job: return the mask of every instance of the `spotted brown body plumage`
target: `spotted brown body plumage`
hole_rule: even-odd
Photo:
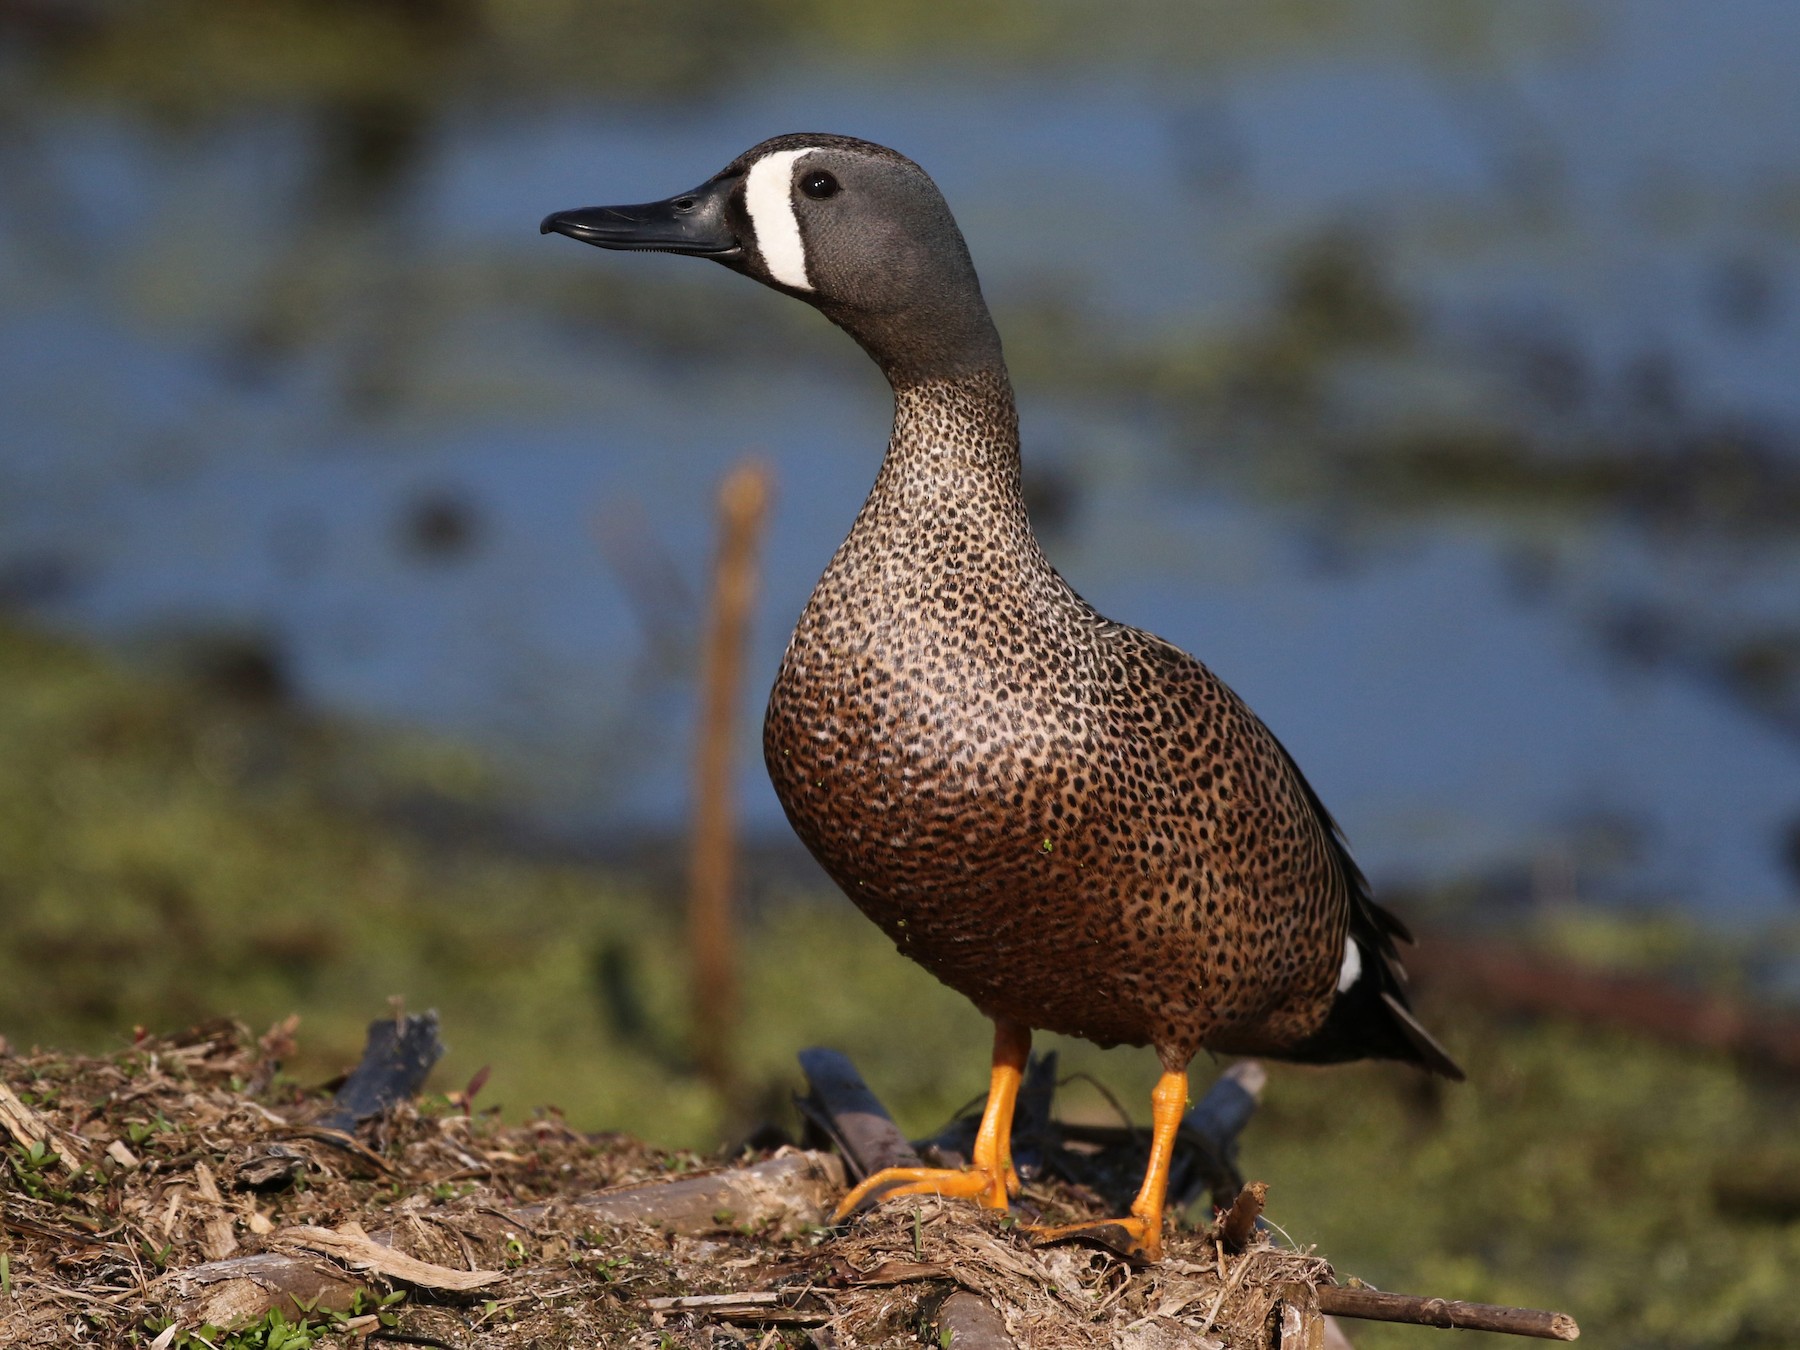
[[[1113,1246],[1154,1258],[1187,1064],[1201,1048],[1319,1062],[1386,1056],[1455,1078],[1461,1072],[1410,1014],[1396,947],[1406,930],[1373,901],[1334,824],[1278,740],[1207,667],[1166,640],[1098,615],[1049,564],[1032,532],[1021,491],[1018,421],[1004,358],[964,241],[936,185],[904,155],[853,138],[807,133],[764,141],[695,190],[663,202],[558,213],[543,228],[613,249],[654,249],[706,256],[816,307],[874,358],[895,391],[894,429],[870,495],[801,615],[773,686],[764,728],[765,761],[793,828],[846,894],[910,957],[969,998],[996,1023],[994,1078],[970,1170],[900,1169],[869,1178],[846,1199],[844,1212],[876,1194],[934,1190],[1004,1206],[1017,1181],[1006,1159],[1006,1135],[1031,1027],[1156,1048],[1166,1072],[1155,1093],[1152,1155],[1131,1214],[1103,1225]]]
[[[765,755],[778,795],[801,838],[848,895],[899,947],[990,1015],[1112,1044],[1155,1044],[1169,1063],[1185,1064],[1200,1047],[1256,1052],[1303,1039],[1322,1024],[1344,952],[1349,900],[1325,829],[1274,739],[1212,672],[1166,642],[1097,615],[1048,564],[1025,517],[1012,393],[1001,375],[985,374],[900,388],[894,434],[872,494],[801,616],[776,680],[765,724]]]

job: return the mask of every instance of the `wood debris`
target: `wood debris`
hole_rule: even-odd
[[[1015,1157],[1027,1183],[1011,1216],[916,1196],[882,1206],[834,1232],[821,1229],[850,1174],[906,1153],[954,1157],[960,1126],[916,1147],[903,1138],[845,1058],[810,1051],[805,1062],[819,1073],[806,1113],[821,1136],[845,1141],[851,1164],[825,1151],[787,1148],[730,1162],[656,1151],[624,1137],[580,1134],[552,1117],[513,1127],[451,1105],[393,1101],[350,1134],[318,1123],[343,1102],[277,1084],[269,1047],[292,1043],[292,1025],[257,1042],[240,1028],[218,1023],[100,1060],[41,1054],[0,1058],[6,1137],[0,1169],[0,1245],[11,1296],[0,1300],[0,1344],[22,1350],[85,1343],[177,1344],[203,1327],[248,1327],[271,1315],[336,1323],[347,1346],[378,1325],[448,1345],[610,1344],[636,1349],[711,1344],[709,1327],[763,1349],[917,1344],[922,1331],[967,1350],[1204,1347],[1214,1350],[1317,1350],[1328,1343],[1326,1313],[1562,1335],[1574,1325],[1558,1315],[1343,1289],[1321,1256],[1275,1244],[1254,1222],[1262,1191],[1235,1185],[1234,1141],[1262,1086],[1253,1066],[1239,1066],[1190,1113],[1176,1162],[1190,1189],[1240,1196],[1223,1228],[1171,1232],[1165,1262],[1145,1270],[1085,1245],[1038,1246],[1024,1224],[1092,1219],[1134,1187],[1143,1159],[1131,1132],[1065,1128],[1053,1119],[1054,1060],[1033,1066],[1015,1134]],[[261,1074],[262,1097],[243,1091]]]
[[[1577,1340],[1580,1331],[1574,1319],[1562,1313],[1385,1292],[1366,1288],[1329,1286],[1318,1289],[1318,1299],[1322,1310],[1341,1316],[1452,1329],[1478,1330],[1565,1341]]]
[[[414,1288],[462,1293],[487,1287],[505,1280],[504,1270],[458,1270],[416,1259],[391,1246],[374,1241],[354,1222],[335,1230],[305,1224],[279,1232],[279,1245],[303,1248],[334,1257],[355,1270],[371,1272]]]
[[[0,1126],[22,1147],[29,1149],[50,1149],[56,1151],[58,1166],[70,1174],[79,1171],[84,1151],[66,1131],[60,1143],[52,1126],[43,1115],[24,1103],[4,1082],[0,1082]]]

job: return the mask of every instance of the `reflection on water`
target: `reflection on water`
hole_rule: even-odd
[[[655,197],[697,181],[764,134],[814,126],[896,143],[931,168],[958,210],[1016,363],[1039,513],[1053,558],[1095,604],[1194,650],[1234,683],[1294,750],[1379,879],[1474,881],[1490,899],[1607,896],[1765,912],[1799,887],[1791,859],[1800,809],[1800,307],[1800,97],[1787,72],[1800,10],[1660,4],[1582,8],[1592,22],[1485,62],[1319,44],[1193,70],[1137,58],[1093,74],[771,70],[695,112],[525,104],[409,122],[389,139],[337,141],[336,176],[308,170],[316,146],[293,116],[245,117],[201,135],[167,136],[121,115],[69,110],[36,124],[38,181],[78,228],[54,232],[16,198],[0,242],[0,392],[10,425],[0,460],[0,591],[38,616],[102,635],[231,626],[270,634],[295,688],[318,704],[477,734],[526,769],[543,814],[606,832],[665,827],[681,813],[690,689],[685,681],[712,481],[749,446],[774,462],[780,485],[753,671],[772,674],[787,628],[872,478],[888,409],[876,375],[813,315],[693,260],[609,257],[536,237],[538,216],[582,201]],[[752,822],[775,831],[780,814],[750,753],[744,777]]]

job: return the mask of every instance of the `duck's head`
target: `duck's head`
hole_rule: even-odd
[[[893,150],[857,139],[824,133],[777,136],[754,147],[697,188],[655,203],[567,210],[545,217],[541,229],[609,249],[671,252],[707,257],[816,306],[862,345],[897,385],[999,367],[1001,350],[965,242],[940,191],[920,167]]]

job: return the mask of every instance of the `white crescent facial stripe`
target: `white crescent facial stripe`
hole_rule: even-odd
[[[1338,993],[1343,993],[1352,987],[1360,976],[1362,971],[1362,961],[1359,949],[1353,938],[1347,938],[1345,953],[1336,988]]]
[[[793,204],[793,167],[800,158],[813,152],[817,146],[771,153],[752,164],[746,183],[745,202],[759,249],[770,275],[778,282],[797,289],[812,290],[807,271],[805,250]]]

